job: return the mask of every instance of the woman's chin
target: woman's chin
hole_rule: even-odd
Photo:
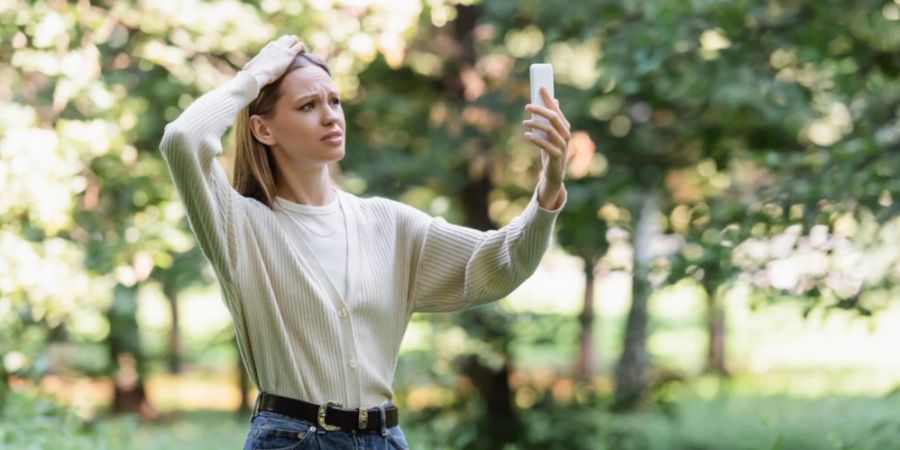
[[[346,153],[345,149],[343,145],[339,146],[341,147],[336,147],[332,148],[327,152],[328,156],[328,160],[331,162],[336,162],[341,160],[345,157]]]

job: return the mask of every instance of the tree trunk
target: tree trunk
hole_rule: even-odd
[[[169,303],[172,320],[170,332],[168,338],[168,369],[171,374],[180,374],[182,371],[182,361],[180,331],[180,321],[178,313],[178,292],[177,288],[165,284],[163,288],[164,293],[167,298]]]
[[[509,386],[509,379],[512,363],[509,347],[509,329],[504,320],[491,317],[500,314],[493,305],[458,314],[455,320],[464,324],[471,334],[488,338],[491,345],[502,355],[503,364],[497,369],[485,364],[476,353],[460,357],[461,372],[471,379],[482,399],[484,407],[484,415],[479,422],[479,436],[484,438],[482,448],[502,448],[520,435],[522,426],[514,407],[512,392]],[[452,23],[453,38],[459,43],[461,53],[457,66],[460,72],[443,78],[444,95],[463,104],[467,102],[464,92],[463,71],[476,65],[478,58],[473,37],[475,27],[481,14],[480,5],[457,5],[457,17]],[[468,181],[459,194],[465,217],[465,225],[482,231],[496,228],[488,213],[489,194],[492,187],[489,163],[476,170],[469,170],[474,161],[468,164],[457,168]],[[482,140],[483,151],[488,152],[491,146],[487,140]]]
[[[507,444],[515,441],[521,433],[521,423],[514,407],[513,394],[509,385],[509,379],[513,363],[509,347],[509,328],[504,317],[495,317],[501,314],[493,304],[457,314],[455,319],[467,329],[469,333],[487,341],[503,357],[503,363],[498,369],[484,363],[477,353],[462,356],[459,361],[461,372],[469,378],[479,393],[484,405],[484,415],[479,422],[479,435],[484,437],[484,448],[502,448]],[[484,231],[495,227],[489,217],[487,200],[491,185],[489,178],[489,170],[485,170],[481,177],[472,179],[467,183],[463,191],[461,200],[466,217],[466,226]]]
[[[0,358],[0,411],[3,411],[5,406],[7,393],[10,391],[10,377],[8,372],[6,371],[5,366],[2,362],[2,358]]]
[[[107,339],[108,349],[112,366],[112,375],[114,386],[114,395],[112,409],[114,413],[136,412],[145,420],[153,420],[159,415],[147,399],[144,383],[146,372],[145,361],[142,354],[139,336],[139,330],[136,317],[137,311],[137,296],[138,284],[128,287],[118,283],[114,288],[112,304],[107,312],[107,316],[110,326],[110,331]]]
[[[503,365],[497,370],[482,362],[478,355],[466,355],[460,358],[461,371],[470,379],[480,395],[485,409],[481,420],[477,421],[477,435],[481,444],[474,448],[503,448],[507,444],[515,441],[520,434],[522,425],[515,410],[509,383],[509,376],[512,363],[510,355],[505,352]],[[508,345],[503,347],[508,350]]]
[[[633,300],[627,321],[623,351],[615,373],[616,378],[614,409],[619,410],[633,409],[643,397],[649,386],[648,372],[649,366],[649,358],[646,347],[648,318],[647,301],[650,291],[647,280],[634,275],[633,280]]]
[[[645,396],[649,387],[649,357],[646,346],[649,319],[648,308],[648,299],[653,290],[648,278],[649,266],[653,256],[651,245],[653,237],[658,233],[656,201],[650,196],[646,196],[642,206],[637,224],[633,233],[634,265],[632,279],[632,302],[627,321],[622,354],[615,372],[615,395],[613,410],[626,410],[635,408]]]
[[[583,258],[585,266],[585,289],[582,312],[579,317],[581,328],[580,348],[576,368],[575,375],[578,380],[589,382],[593,374],[593,357],[594,353],[593,342],[594,302],[594,265],[591,258]]]
[[[707,289],[708,294],[707,299],[707,315],[708,345],[705,372],[720,375],[729,375],[726,366],[725,331],[725,312],[724,305],[722,305],[720,297],[715,289]]]

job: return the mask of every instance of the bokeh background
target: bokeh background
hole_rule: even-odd
[[[476,229],[499,228],[522,211],[538,179],[539,153],[521,138],[531,62],[553,63],[557,95],[574,131],[566,185],[569,195],[553,244],[535,275],[505,300],[461,313],[415,315],[404,342],[394,385],[408,439],[415,449],[900,449],[900,82],[900,0],[520,0],[266,0],[0,1],[0,449],[199,449],[238,448],[244,441],[254,390],[241,371],[228,314],[212,274],[189,231],[182,207],[157,148],[165,126],[196,98],[229,78],[266,42],[284,33],[296,34],[330,65],[343,96],[348,123],[347,157],[340,163],[339,183],[357,196],[387,196]],[[231,170],[234,140],[228,134],[222,164]]]

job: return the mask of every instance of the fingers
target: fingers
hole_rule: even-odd
[[[522,122],[524,126],[531,128],[536,128],[544,131],[551,140],[557,145],[562,148],[566,147],[566,143],[565,140],[555,128],[550,126],[551,125],[547,123],[539,120],[533,120],[529,119]]]
[[[558,113],[540,105],[529,104],[525,107],[526,111],[538,114],[548,119],[553,125],[559,133],[562,138],[566,140],[570,139],[571,136],[568,122],[563,119]]]
[[[550,143],[549,141],[530,132],[526,132],[525,137],[528,141],[534,144],[546,152],[547,152],[550,157],[556,160],[560,160],[562,158],[562,154],[561,150]]]
[[[552,98],[546,88],[542,86],[540,89],[540,93],[544,101],[545,105],[549,105],[550,109],[556,111],[561,117],[565,118],[559,106],[559,102],[558,99]]]
[[[541,95],[545,105],[555,105],[554,101],[556,101],[550,95],[548,91],[545,87],[541,86],[539,90],[540,94]]]
[[[562,120],[568,127],[569,123],[560,108],[559,100],[551,97],[548,91],[543,85],[540,89],[540,93],[544,101],[545,105],[549,105],[549,109],[550,109],[558,113]]]
[[[305,46],[296,35],[288,35],[286,34],[271,42],[266,45],[268,46],[277,45],[287,49],[295,53],[305,50]]]
[[[304,43],[298,39],[295,40],[295,41],[291,43],[289,47],[290,49],[295,51],[296,52],[303,52],[307,49],[306,48]]]
[[[555,106],[555,110],[560,116],[562,120],[566,125],[567,128],[570,128],[570,124],[563,113],[560,108],[560,104],[558,99],[554,99]]]
[[[276,42],[285,46],[288,47],[300,41],[299,40],[295,35],[288,35],[286,34],[277,39]]]

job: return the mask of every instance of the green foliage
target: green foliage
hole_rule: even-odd
[[[211,283],[211,276],[199,276],[204,263],[188,230],[181,205],[157,149],[164,128],[193,98],[219,84],[279,31],[300,34],[318,52],[331,61],[344,92],[352,98],[357,73],[381,51],[395,68],[406,44],[402,34],[416,26],[417,9],[398,10],[360,22],[330,8],[267,3],[261,7],[227,0],[214,2],[195,1],[130,5],[120,2],[7,2],[0,10],[0,72],[7,83],[0,109],[0,184],[5,194],[0,206],[0,269],[0,354],[5,371],[38,378],[48,369],[40,367],[41,349],[54,340],[113,340],[129,330],[115,330],[130,319],[108,321],[107,309],[114,303],[113,286],[134,287],[143,281],[158,281],[169,294],[197,283]],[[319,30],[333,27],[348,30],[355,25],[358,32],[329,36]]]
[[[592,266],[608,254],[610,233],[633,229],[636,207],[647,194],[664,198],[661,220],[682,245],[668,263],[670,283],[691,276],[711,294],[734,282],[753,287],[762,304],[802,297],[810,306],[831,305],[874,315],[896,301],[900,276],[900,177],[897,1],[882,0],[633,1],[504,0],[403,2],[408,7],[344,6],[302,1],[54,2],[10,1],[0,11],[0,191],[0,384],[7,373],[38,379],[52,369],[45,352],[56,341],[96,343],[119,336],[139,352],[134,316],[136,300],[114,301],[114,289],[155,282],[170,294],[195,284],[212,283],[156,148],[165,125],[193,100],[233,74],[266,41],[282,33],[296,33],[331,64],[346,102],[348,145],[341,183],[360,195],[388,195],[463,224],[484,201],[490,225],[503,225],[520,211],[538,179],[537,152],[520,138],[529,63],[546,60],[556,65],[557,97],[579,138],[578,149],[594,153],[573,166],[566,183],[570,198],[557,226],[560,245]],[[872,411],[844,401],[856,417],[833,441],[827,436],[840,425],[817,413],[829,405],[754,398],[759,403],[681,403],[677,427],[661,416],[612,418],[590,406],[540,405],[521,414],[526,425],[520,446],[564,448],[722,448],[722,442],[745,442],[732,448],[877,448],[896,438],[894,424]],[[400,363],[398,386],[434,381],[449,399],[411,431],[415,441],[458,448],[478,445],[470,424],[484,418],[472,391],[458,391],[456,358],[467,351],[494,368],[524,345],[553,349],[577,335],[575,318],[540,321],[494,308],[460,314],[453,320],[427,318],[439,350],[409,352]],[[19,428],[55,440],[45,429],[58,424],[78,448],[84,426],[33,400],[11,396],[1,425],[6,440]],[[767,402],[789,408],[801,435],[782,425],[757,426],[754,409]],[[736,408],[739,416],[710,430],[703,424]],[[805,269],[796,278],[778,279],[792,263]],[[627,270],[631,264],[614,261],[607,265]],[[102,448],[107,444],[87,442],[85,448]]]
[[[79,450],[83,449],[114,450],[127,448],[127,442],[138,427],[137,418],[133,416],[119,418],[116,422],[85,421],[77,416],[73,410],[47,397],[14,390],[8,392],[0,406],[0,448],[7,449],[39,450],[46,449],[64,449]]]

